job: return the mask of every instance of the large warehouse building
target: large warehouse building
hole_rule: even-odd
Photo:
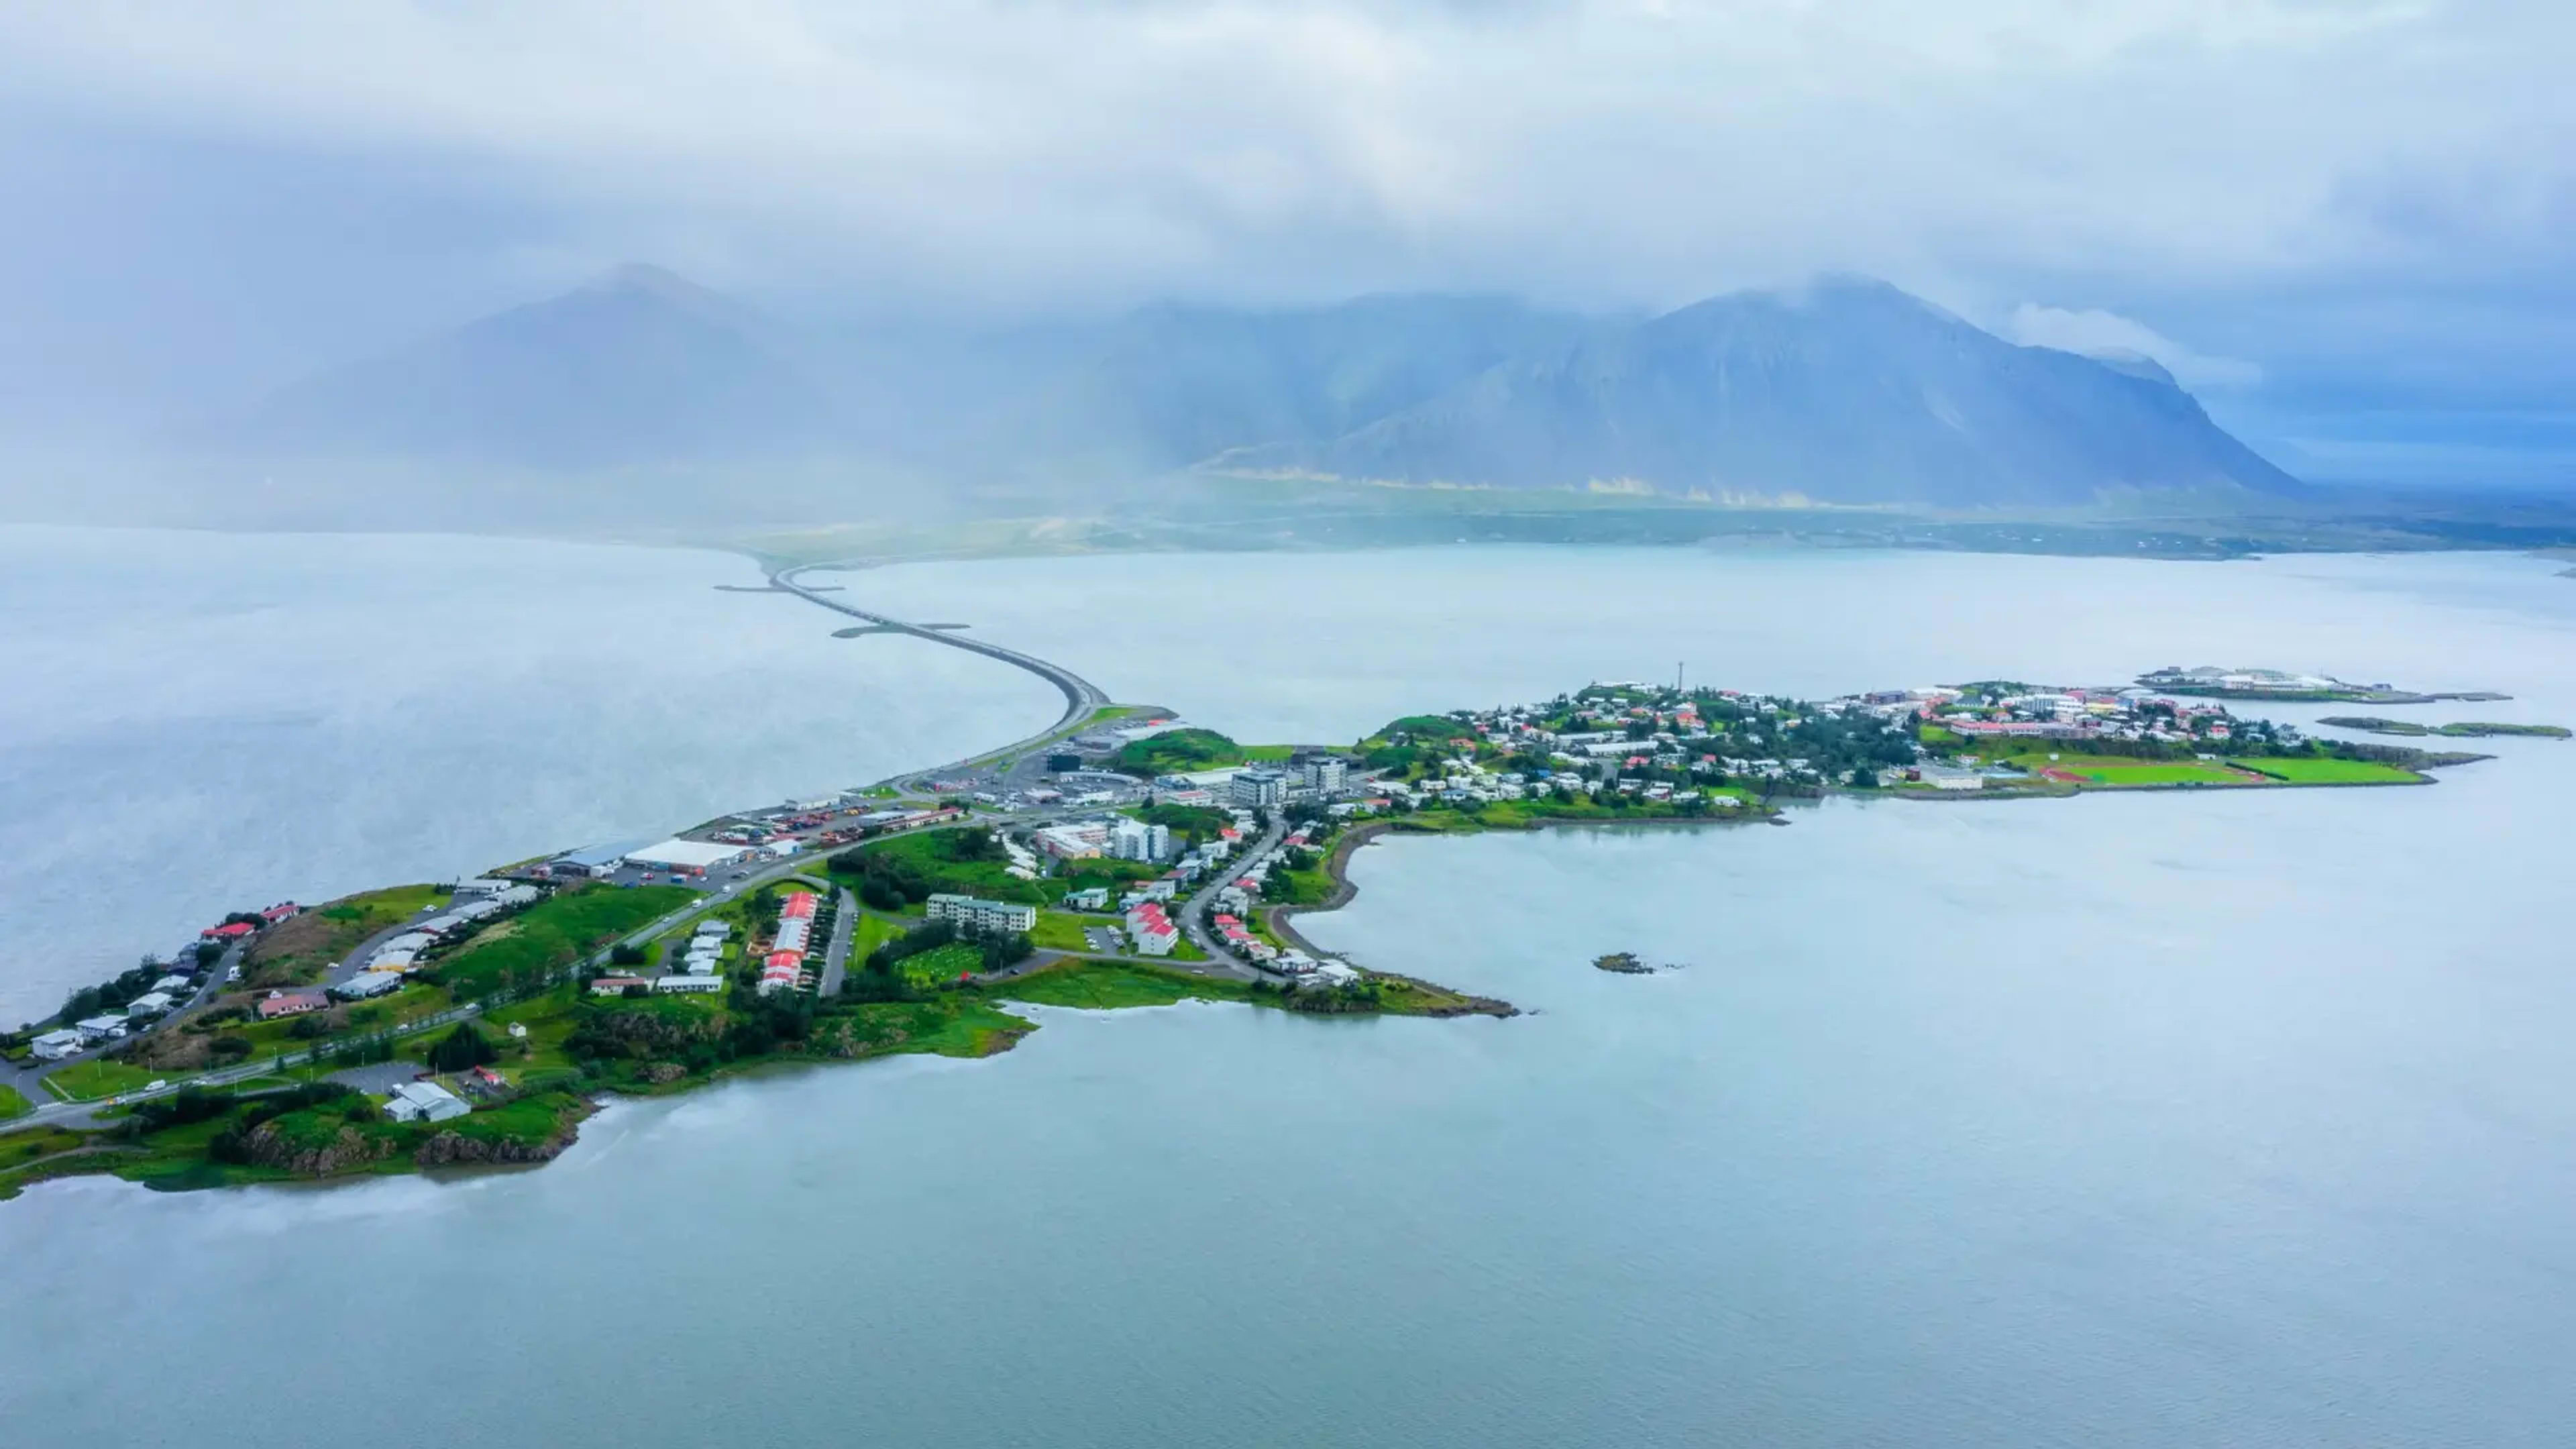
[[[738,862],[748,857],[752,852],[740,845],[673,838],[656,844],[627,852],[625,859],[628,864],[651,870],[675,870],[700,874],[708,870]]]

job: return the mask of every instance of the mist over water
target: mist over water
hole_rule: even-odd
[[[729,810],[842,787],[948,757],[950,740],[1004,741],[1054,717],[1061,702],[1041,681],[910,639],[833,640],[831,616],[790,599],[715,590],[762,581],[745,561],[716,553],[422,536],[268,535],[0,526],[0,657],[10,661],[10,688],[0,692],[0,848],[14,864],[0,919],[0,1021],[12,1025],[51,1011],[68,991],[171,949],[224,912],[414,880],[443,880],[551,850],[658,835]]]
[[[615,1105],[551,1168],[508,1175],[170,1196],[84,1179],[0,1205],[0,1414],[38,1441],[119,1443],[980,1444],[2550,1444],[2574,1416],[2576,1088],[2563,914],[2576,744],[2504,739],[2433,788],[2152,794],[2002,803],[1831,802],[1781,827],[1602,830],[1380,843],[1357,858],[1358,900],[1307,929],[1362,961],[1508,997],[1534,1013],[1511,1021],[1313,1021],[1205,1004],[1102,1016],[1060,1011],[1006,1057],[787,1071],[667,1102]],[[900,616],[951,619],[1244,738],[1345,740],[1397,713],[1550,694],[1594,678],[1670,676],[1805,694],[1993,675],[2108,682],[2160,663],[2266,664],[2517,696],[2405,714],[2576,723],[2576,582],[2516,556],[2297,558],[2228,566],[1946,556],[1457,549],[1365,555],[1114,558],[916,566],[851,575],[853,593]],[[788,603],[706,591],[749,570],[717,557],[441,541],[256,540],[260,550],[373,549],[271,606],[311,674],[371,636],[346,621],[422,615],[420,576],[640,610],[685,634],[593,632],[592,691],[535,684],[579,649],[517,644],[521,683],[435,728],[340,703],[300,739],[351,738],[337,788],[436,799],[417,749],[366,750],[370,729],[472,751],[472,799],[541,844],[682,824],[717,807],[962,753],[1046,718],[1052,696],[976,661],[835,641]],[[161,631],[219,604],[208,555],[174,548],[128,614],[81,613],[94,684],[181,668]],[[473,867],[512,848],[450,825],[443,869],[417,841],[277,829],[273,869],[342,869],[347,886]],[[111,730],[173,730],[88,688],[47,788],[140,799]],[[141,813],[107,815],[164,865],[158,891],[244,889]],[[578,760],[597,828],[552,819],[533,779]],[[156,767],[166,790],[283,790],[292,772],[206,777],[181,753]],[[1686,967],[1643,979],[1588,968],[1612,948]],[[804,694],[764,710],[741,684],[784,675]],[[768,743],[770,777],[736,763],[733,727]],[[234,840],[293,800],[255,801]]]

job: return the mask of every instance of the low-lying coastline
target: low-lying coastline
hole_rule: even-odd
[[[2426,784],[2426,770],[2485,757],[2333,742],[2162,696],[1996,683],[1809,701],[1712,689],[1596,684],[1531,706],[1404,717],[1345,748],[1248,747],[1107,697],[1061,668],[983,645],[977,651],[1043,673],[1066,693],[1067,714],[1050,732],[971,760],[853,790],[841,801],[732,816],[593,872],[573,855],[522,862],[472,882],[367,892],[316,908],[235,913],[156,983],[153,965],[76,996],[54,1030],[12,1038],[13,1062],[97,1028],[108,1040],[16,1075],[43,1094],[0,1110],[31,1120],[0,1134],[0,1197],[55,1176],[104,1172],[163,1189],[544,1164],[562,1153],[605,1097],[670,1095],[768,1066],[923,1053],[975,1058],[1009,1050],[1037,1028],[1016,1003],[1112,1009],[1203,999],[1321,1015],[1516,1016],[1513,1004],[1334,959],[1299,930],[1299,917],[1353,900],[1352,857],[1377,838],[1560,826],[1784,823],[1787,804],[1835,795],[1994,800],[2112,790]],[[132,1033],[83,1015],[103,1004],[165,1002]],[[1107,815],[1044,785],[1088,775]]]

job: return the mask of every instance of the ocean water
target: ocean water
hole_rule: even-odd
[[[546,851],[658,835],[733,809],[845,786],[938,759],[950,738],[1007,739],[1054,715],[1056,694],[1036,679],[907,639],[833,640],[831,616],[795,600],[714,589],[761,580],[743,561],[715,553],[436,537],[281,536],[0,526],[0,650],[11,680],[0,694],[0,856],[11,862],[0,908],[0,1023],[46,1015],[72,990],[171,948],[224,912],[414,880],[442,880]]]
[[[2560,1444],[2576,1414],[2576,1072],[2564,913],[2576,743],[2508,740],[2430,789],[2128,795],[2003,803],[1833,802],[1782,828],[1628,829],[1382,842],[1357,857],[1358,900],[1308,930],[1360,959],[1512,998],[1532,1013],[1510,1021],[1313,1021],[1208,1004],[1109,1015],[1036,1011],[1044,1029],[1004,1057],[785,1071],[673,1101],[612,1106],[556,1165],[507,1175],[175,1196],[73,1180],[0,1206],[0,1415],[32,1439],[127,1444],[425,1444],[494,1436],[547,1444],[1414,1445]],[[2576,583],[2514,556],[2298,559],[2218,566],[1904,555],[1430,550],[1397,554],[1106,559],[888,569],[850,581],[892,611],[947,616],[1248,737],[1345,739],[1392,714],[1668,671],[1801,692],[1979,674],[2105,679],[2164,662],[2264,663],[2516,694],[2475,714],[2576,723]],[[887,684],[895,654],[825,652],[855,700],[909,688],[937,718],[939,681]],[[731,621],[750,657],[812,627],[767,611]],[[728,565],[650,555],[683,606]],[[1589,969],[1612,948],[1680,967],[1639,979]],[[1051,713],[1034,691],[1022,713],[992,707],[995,740]]]

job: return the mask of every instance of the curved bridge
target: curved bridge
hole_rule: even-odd
[[[1085,722],[1095,711],[1114,702],[1106,692],[1070,670],[1035,656],[960,635],[947,627],[917,624],[885,616],[826,596],[826,586],[809,586],[798,582],[798,576],[821,566],[805,565],[770,574],[771,586],[827,609],[858,619],[874,627],[869,632],[901,633],[986,656],[1037,675],[1056,687],[1066,698],[1066,711],[1052,727],[1031,739],[1003,748],[1010,751],[1035,743]]]

